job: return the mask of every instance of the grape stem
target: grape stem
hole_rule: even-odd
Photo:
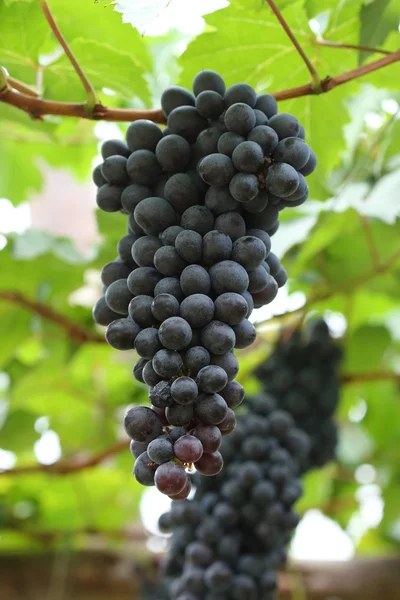
[[[105,461],[107,459],[119,453],[124,450],[127,450],[129,441],[128,437],[115,443],[101,452],[83,460],[80,458],[74,458],[66,460],[62,460],[50,465],[40,464],[27,465],[7,470],[0,471],[0,476],[15,476],[33,473],[46,473],[52,475],[64,475],[94,467]]]
[[[89,117],[92,117],[94,109],[97,103],[96,93],[92,85],[86,76],[73,53],[71,48],[58,27],[52,14],[49,6],[46,0],[38,0],[43,13],[54,35],[61,46],[81,81],[86,93],[87,101],[84,105],[86,111]]]
[[[293,32],[273,0],[265,0],[271,9],[278,20],[280,24],[286,33],[302,59],[311,75],[313,84],[316,90],[320,89],[321,80],[314,66],[309,59],[295,36]]]
[[[60,102],[33,97],[25,93],[21,93],[10,87],[9,83],[0,90],[0,101],[13,106],[27,113],[34,118],[39,118],[46,115],[54,115],[96,120],[127,122],[135,121],[141,119],[147,119],[162,124],[167,121],[161,109],[140,110],[134,109],[109,108],[99,104],[95,105],[91,114],[87,113],[87,103]],[[322,93],[326,93],[339,86],[392,64],[400,61],[400,49],[379,59],[346,72],[333,78],[329,76],[319,82],[318,88],[312,83],[272,93],[275,98],[280,101],[311,95],[318,95]]]
[[[71,340],[79,344],[87,342],[94,343],[106,343],[104,337],[87,330],[65,316],[55,310],[46,304],[33,300],[16,291],[0,290],[0,299],[17,305],[63,328],[67,333]]]
[[[385,55],[389,55],[393,52],[387,50],[361,45],[341,43],[342,42],[335,42],[323,39],[318,37],[316,41],[319,46],[324,46],[332,48],[343,49],[350,49],[364,52],[368,52],[381,54]]]
[[[343,374],[341,377],[341,383],[346,385],[347,384],[357,384],[371,382],[383,381],[387,380],[390,381],[394,381],[400,383],[400,374],[389,371],[378,371],[374,372],[358,373],[353,374],[351,373]]]

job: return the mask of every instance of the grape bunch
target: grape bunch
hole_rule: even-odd
[[[340,386],[339,369],[342,357],[342,350],[330,335],[329,328],[323,319],[312,322],[304,331],[296,330],[287,341],[280,341],[271,356],[256,369],[255,373],[262,384],[263,391],[274,396],[277,400],[279,407],[291,414],[297,426],[309,435],[312,444],[307,464],[303,465],[305,470],[323,465],[334,458],[337,441],[337,426],[334,420],[334,413],[338,405]]]
[[[150,121],[139,120],[128,126],[126,141],[108,140],[102,146],[103,163],[94,169],[98,207],[107,212],[122,212],[128,216],[128,231],[118,244],[118,257],[103,267],[101,275],[104,291],[93,310],[95,322],[107,326],[106,339],[117,350],[135,350],[139,356],[133,370],[134,377],[148,386],[151,407],[134,407],[125,415],[125,429],[132,439],[131,450],[136,459],[134,474],[143,485],[153,485],[171,497],[186,498],[191,486],[188,471],[193,463],[202,474],[215,475],[222,467],[222,457],[218,450],[222,435],[230,433],[235,427],[234,409],[243,401],[245,391],[235,379],[239,367],[233,349],[247,347],[255,340],[256,331],[249,319],[252,310],[272,301],[288,276],[271,248],[271,237],[279,227],[279,210],[304,202],[309,194],[305,178],[316,166],[315,156],[304,140],[304,130],[295,117],[285,113],[277,114],[276,100],[268,94],[258,95],[244,82],[227,88],[222,78],[213,71],[203,71],[194,78],[192,94],[183,88],[171,87],[162,94],[162,106],[167,122],[165,130]]]
[[[221,449],[225,463],[224,470],[213,478],[194,478],[197,488],[193,500],[172,503],[170,512],[162,515],[159,522],[161,530],[173,532],[169,551],[164,567],[170,600],[274,600],[276,591],[276,569],[285,562],[285,548],[299,519],[293,507],[303,490],[298,477],[303,462],[306,458],[310,447],[308,435],[296,428],[290,415],[276,407],[276,403],[272,396],[261,394],[245,401],[249,412],[239,417],[236,429],[229,438],[224,439]]]

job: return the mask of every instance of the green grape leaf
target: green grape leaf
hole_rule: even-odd
[[[38,434],[34,429],[34,424],[39,415],[37,412],[33,412],[21,409],[15,409],[10,412],[7,417],[4,424],[0,429],[1,441],[2,447],[7,450],[16,452],[32,447],[34,443],[38,438]]]
[[[398,31],[399,24],[400,4],[400,0],[374,0],[370,2],[363,5],[360,13],[361,22],[360,37],[360,45],[379,48],[384,44],[390,31]],[[360,51],[360,55],[359,59],[361,64],[370,56],[371,52]]]

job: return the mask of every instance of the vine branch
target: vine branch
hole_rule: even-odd
[[[71,48],[58,27],[51,12],[50,8],[46,0],[39,0],[39,3],[45,17],[53,33],[60,44],[73,67],[81,81],[87,96],[87,103],[85,104],[85,108],[90,115],[96,105],[96,95],[95,90],[83,71],[73,53]]]
[[[108,448],[97,454],[87,459],[76,458],[59,461],[51,465],[37,464],[18,467],[12,469],[0,471],[0,476],[16,476],[35,473],[44,473],[52,475],[66,475],[94,467],[105,461],[107,459],[122,451],[127,449],[129,440],[126,438],[117,442]]]
[[[95,105],[91,114],[89,114],[85,103],[60,102],[33,97],[25,93],[21,93],[11,87],[9,83],[0,89],[0,101],[13,106],[27,113],[34,118],[49,115],[65,116],[86,119],[112,121],[133,121],[141,119],[147,119],[160,124],[167,122],[161,109],[140,110],[134,109],[109,108],[100,104]],[[311,95],[317,95],[328,92],[338,86],[366,75],[396,62],[400,62],[400,49],[379,59],[346,72],[334,77],[329,76],[321,80],[316,88],[313,82],[304,85],[272,93],[276,100],[281,101]]]
[[[0,290],[0,299],[17,305],[59,326],[65,330],[71,340],[77,343],[83,343],[87,342],[96,343],[105,343],[104,337],[87,330],[67,317],[58,312],[46,304],[30,299],[19,292],[4,290]]]
[[[317,89],[320,87],[320,79],[318,73],[315,68],[311,62],[308,58],[300,44],[296,38],[293,32],[273,0],[266,0],[271,9],[294,46],[302,59],[311,75],[313,83],[312,85]]]
[[[357,373],[353,374],[351,373],[345,374],[341,376],[341,384],[354,384],[372,382],[389,380],[387,381],[394,381],[400,383],[400,374],[388,371],[377,371],[375,372]]]

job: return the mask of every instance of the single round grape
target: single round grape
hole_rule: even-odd
[[[137,458],[146,451],[148,444],[147,442],[138,442],[134,440],[131,440],[130,445],[130,451],[133,457]]]
[[[162,246],[155,252],[154,257],[154,265],[158,271],[164,275],[169,277],[174,276],[179,276],[183,270],[187,265],[186,261],[183,260],[178,253],[175,247],[171,246]]]
[[[269,279],[269,275],[263,267],[264,266],[260,265],[252,270],[248,272],[249,278],[249,282],[248,291],[253,294],[254,293],[262,292],[264,288],[268,285]]]
[[[228,325],[219,321],[212,321],[204,327],[201,334],[202,345],[213,354],[224,354],[232,350],[235,345],[235,337],[233,329]]]
[[[196,263],[200,261],[202,254],[202,246],[203,242],[202,237],[198,232],[190,230],[183,230],[178,235],[175,241],[175,247],[180,257],[190,264]]]
[[[192,330],[188,322],[184,318],[178,317],[171,317],[162,322],[158,332],[159,338],[164,347],[170,350],[180,350],[188,346],[192,337]]]
[[[240,172],[235,174],[231,181],[229,186],[229,190],[233,198],[237,201],[241,203],[246,204],[255,199],[259,192],[258,182],[258,178],[254,175]]]
[[[164,199],[155,197],[151,197],[143,200],[137,205],[134,212],[134,216],[137,222],[144,231],[149,235],[157,235],[168,227],[177,223],[176,215],[174,210],[170,204]]]
[[[183,299],[184,295],[181,288],[180,280],[174,277],[164,277],[157,283],[154,289],[154,296],[156,297],[162,294],[168,294],[174,296],[179,302]]]
[[[127,160],[124,156],[116,155],[115,156],[111,156],[105,159],[102,165],[101,170],[103,176],[107,183],[111,185],[123,186],[129,183],[129,177],[127,171]]]
[[[172,173],[185,170],[190,161],[191,155],[191,149],[189,144],[185,138],[179,135],[172,134],[161,138],[157,145],[155,152],[156,157],[163,170]]]
[[[235,333],[236,339],[235,348],[245,348],[251,345],[255,341],[256,337],[256,331],[252,323],[246,319],[243,319],[238,325],[232,326]]]
[[[223,436],[227,435],[231,433],[235,430],[236,426],[236,417],[234,411],[230,408],[228,408],[227,414],[225,418],[218,426]]]
[[[235,408],[239,406],[243,402],[244,398],[244,389],[242,385],[236,381],[230,381],[227,385],[222,391],[221,389],[220,395],[224,398],[229,408]]]
[[[266,259],[266,261],[270,269],[270,274],[273,276],[279,272],[282,267],[282,266],[278,257],[272,252],[270,252]]]
[[[186,173],[174,173],[168,180],[165,185],[164,194],[165,199],[172,205],[175,210],[181,214],[189,207],[200,203],[201,199],[200,191],[190,176]]]
[[[162,437],[151,441],[147,448],[147,453],[151,461],[158,464],[162,464],[169,461],[174,457],[174,453],[173,446],[170,440],[167,438]]]
[[[235,292],[240,294],[247,290],[249,279],[247,272],[242,266],[235,262],[227,259],[226,261],[222,261],[212,266],[209,272],[210,274],[211,284],[216,293],[220,295],[226,292]]]
[[[223,397],[216,393],[201,393],[197,398],[194,405],[194,409],[196,416],[202,424],[211,425],[217,425],[223,421],[227,413],[228,408],[226,402]]]
[[[239,363],[237,358],[233,352],[229,352],[222,355],[212,355],[211,360],[211,364],[219,366],[224,370],[227,375],[228,381],[232,381],[237,375],[239,371]]]
[[[317,164],[317,159],[315,154],[311,149],[310,152],[310,156],[306,164],[299,170],[300,172],[303,176],[307,176],[311,174],[315,169]]]
[[[210,364],[211,357],[209,352],[204,347],[200,346],[194,346],[186,351],[184,358],[184,363],[189,373],[192,377],[196,377],[197,374],[201,368]]]
[[[141,406],[137,406],[127,410],[124,416],[124,427],[128,436],[139,442],[149,442],[162,434],[162,425],[158,416],[149,408]]]
[[[135,349],[140,356],[147,359],[152,359],[156,352],[162,348],[161,342],[160,342],[157,329],[150,327],[144,329],[136,336],[135,343]]]
[[[183,366],[182,359],[178,352],[172,350],[166,349],[162,349],[157,352],[153,359],[152,364],[154,370],[160,377],[164,378],[168,378],[173,377],[179,374]]]
[[[261,148],[263,152],[264,156],[270,156],[278,145],[279,139],[276,131],[267,125],[258,125],[249,132],[247,136],[247,140],[258,144]]]
[[[197,425],[192,431],[192,435],[198,438],[202,444],[203,449],[204,453],[212,453],[217,451],[221,444],[222,438],[221,431],[217,426],[213,425]]]
[[[195,205],[186,209],[181,218],[181,226],[187,230],[192,230],[202,235],[204,235],[213,228],[214,217],[210,210],[206,207],[201,205]]]
[[[239,83],[231,85],[226,91],[225,94],[225,101],[227,108],[236,103],[244,103],[250,107],[254,108],[257,100],[257,96],[253,88],[249,85],[245,83]]]
[[[132,299],[128,307],[129,316],[142,328],[147,328],[151,327],[154,323],[154,317],[152,313],[151,308],[153,300],[153,297],[145,295],[140,295]]]
[[[167,117],[175,108],[182,106],[195,106],[195,98],[189,91],[182,87],[177,86],[173,86],[168,88],[162,93],[161,100],[161,106],[164,113]]]
[[[296,206],[302,204],[308,197],[309,191],[307,183],[305,178],[302,174],[298,172],[299,184],[298,188],[294,193],[289,196],[285,197],[285,199],[280,200],[278,207],[282,205],[290,207]]]
[[[272,276],[267,276],[267,284],[261,292],[256,293],[252,293],[254,304],[254,308],[260,308],[265,305],[273,301],[278,293],[278,286],[275,280]]]
[[[285,138],[292,137],[296,137],[300,130],[300,125],[297,119],[292,115],[288,113],[282,113],[272,116],[269,120],[269,126],[274,129],[277,133],[280,140]]]
[[[228,378],[226,373],[223,368],[216,365],[211,365],[204,367],[198,372],[197,377],[197,381],[200,392],[211,393],[218,392],[226,386],[228,382]]]
[[[115,281],[119,279],[125,279],[130,275],[131,269],[128,265],[119,259],[108,263],[102,268],[101,273],[101,280],[104,286],[108,286]]]
[[[275,274],[274,279],[275,279],[277,283],[279,288],[284,286],[286,284],[287,280],[287,273],[286,271],[283,267]]]
[[[128,307],[130,302],[132,298],[132,293],[128,287],[127,283],[127,279],[118,279],[112,283],[108,286],[105,294],[105,299],[108,306],[111,310],[120,315],[127,316],[128,314]]]
[[[180,460],[185,463],[196,463],[200,459],[203,454],[203,447],[201,441],[196,437],[192,435],[188,434],[179,438],[174,444],[173,448],[175,456]]]
[[[264,164],[264,153],[260,145],[253,141],[244,141],[235,148],[232,155],[232,162],[237,170],[246,173],[258,173]]]
[[[168,116],[167,124],[172,134],[180,135],[190,143],[194,143],[196,141],[197,137],[202,130],[208,127],[208,121],[199,114],[194,106],[180,106],[171,111]]]
[[[110,184],[106,183],[98,188],[96,195],[96,203],[100,209],[106,212],[115,212],[120,211],[122,207],[121,200],[121,196],[123,191],[123,187],[108,185]]]
[[[127,158],[130,154],[130,151],[126,144],[121,140],[117,139],[111,139],[106,141],[102,144],[101,151],[101,155],[104,160],[109,157],[114,155],[118,155],[123,156]]]
[[[163,133],[159,127],[150,120],[140,119],[130,124],[126,133],[126,138],[127,144],[131,152],[142,149],[146,149],[154,152],[158,142],[162,138]]]
[[[214,71],[210,70],[203,70],[198,73],[195,77],[193,83],[193,91],[195,96],[197,96],[203,92],[209,90],[215,91],[222,96],[224,96],[226,88],[224,81],[220,75]]]
[[[246,236],[235,241],[232,252],[232,259],[240,264],[248,271],[257,267],[266,259],[266,251],[264,243],[256,237]]]
[[[196,464],[196,470],[202,474],[206,476],[214,476],[222,470],[223,466],[223,458],[220,452],[217,451],[212,453],[204,453],[202,457]]]
[[[153,367],[152,362],[150,359],[144,366],[143,368],[142,375],[144,382],[149,386],[154,386],[158,383],[159,383],[162,378],[156,373]]]
[[[281,140],[271,156],[275,162],[282,162],[287,163],[297,170],[299,170],[306,165],[310,157],[310,149],[305,141],[297,137],[291,137]]]
[[[246,300],[239,294],[232,292],[226,292],[217,297],[215,301],[215,315],[218,320],[232,326],[240,323],[245,318],[248,311],[248,306]]]
[[[171,317],[179,315],[179,302],[175,297],[170,294],[159,294],[153,299],[152,297],[151,311],[153,316],[159,321],[163,321]]]
[[[102,171],[102,164],[98,164],[94,169],[92,173],[92,177],[94,184],[98,187],[100,187],[108,182],[106,180],[103,176]]]
[[[181,405],[192,404],[196,399],[198,395],[198,388],[196,382],[190,377],[183,376],[178,378],[172,383],[171,388],[171,394],[175,402]]]
[[[174,462],[165,462],[157,468],[154,479],[157,489],[161,492],[168,495],[175,494],[181,492],[186,483],[188,477],[183,467]]]
[[[131,251],[133,245],[137,240],[140,236],[133,234],[127,234],[120,239],[117,246],[118,253],[121,260],[126,263],[132,267],[137,266],[133,260]]]
[[[142,295],[142,294],[151,296],[154,293],[156,284],[159,282],[162,276],[156,269],[149,267],[140,267],[131,272],[127,280],[127,285],[131,294],[135,295]]]
[[[205,235],[202,241],[202,252],[204,264],[210,266],[221,261],[229,259],[232,251],[232,240],[228,235],[220,231],[212,230]]]
[[[214,185],[218,187],[222,187],[228,185],[231,179],[236,172],[231,159],[223,154],[215,153],[207,156],[202,159],[198,166],[198,171],[203,180],[210,185]]]
[[[143,370],[148,361],[147,360],[143,358],[139,358],[136,362],[134,367],[133,370],[133,375],[136,380],[142,383],[145,383],[143,377]]]
[[[228,186],[220,188],[215,186],[211,186],[208,190],[205,197],[205,204],[208,209],[212,212],[215,217],[217,217],[225,212],[236,211],[240,205],[233,197],[230,192]]]
[[[126,170],[132,182],[138,184],[146,186],[151,186],[156,178],[161,174],[161,168],[155,154],[149,150],[141,149],[142,150],[137,150],[130,155],[126,164]]]
[[[217,119],[223,112],[225,108],[225,104],[224,99],[218,92],[211,90],[207,90],[200,92],[196,99],[196,108],[198,113],[203,117],[210,119]]]
[[[180,405],[178,404],[174,404],[171,406],[166,408],[166,416],[170,424],[181,427],[182,426],[187,426],[193,418],[194,414],[193,404]]]
[[[136,264],[142,267],[154,267],[154,255],[158,248],[162,247],[162,242],[158,237],[154,236],[150,236],[146,235],[139,238],[133,243],[131,250],[132,257]]]
[[[149,457],[147,452],[144,452],[136,459],[134,467],[134,475],[136,479],[141,485],[148,486],[153,486],[155,483],[155,473],[158,466],[157,464],[153,463]]]
[[[180,315],[189,323],[192,328],[202,328],[213,319],[214,313],[214,304],[210,297],[203,294],[194,294],[187,297],[182,301],[180,308]]]
[[[194,541],[187,546],[185,550],[185,559],[187,559],[189,563],[202,567],[207,567],[212,562],[213,558],[213,554],[211,549],[207,545],[203,543],[198,541]]]
[[[269,118],[273,117],[278,111],[278,107],[276,99],[272,95],[268,94],[262,94],[257,96],[257,99],[255,104],[255,108],[261,111]]]
[[[237,212],[230,212],[219,215],[215,220],[213,229],[221,231],[230,237],[234,241],[245,234],[246,224],[242,216]]]
[[[180,286],[185,296],[189,296],[193,294],[203,294],[208,295],[210,291],[211,287],[210,275],[208,273],[204,268],[199,265],[189,265],[182,271],[180,279]]]
[[[120,319],[121,315],[115,312],[109,308],[106,301],[104,295],[98,299],[93,308],[92,314],[95,322],[101,325],[106,326],[110,324],[114,320]]]
[[[242,136],[246,136],[255,126],[256,122],[256,117],[253,109],[248,105],[241,102],[231,104],[225,113],[224,122],[227,130]]]

